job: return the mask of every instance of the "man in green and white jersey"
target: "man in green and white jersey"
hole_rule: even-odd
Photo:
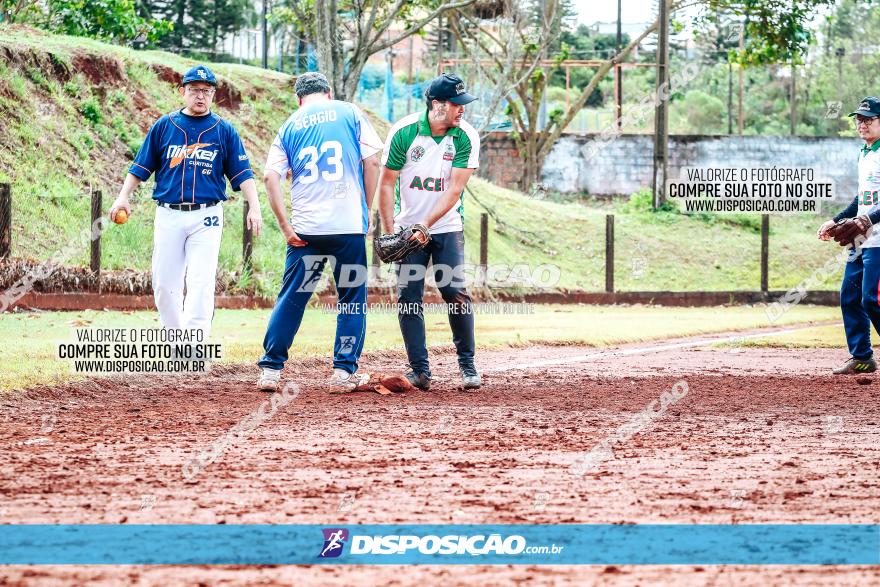
[[[419,223],[429,228],[431,239],[425,247],[412,253],[397,265],[398,316],[411,370],[407,376],[412,384],[424,390],[429,389],[431,380],[422,309],[425,276],[429,262],[432,264],[434,279],[448,308],[449,320],[465,390],[481,387],[481,378],[474,364],[475,342],[472,302],[466,288],[464,272],[463,189],[479,163],[480,138],[474,128],[463,120],[465,105],[477,99],[466,92],[463,81],[455,75],[445,73],[432,81],[426,93],[427,109],[404,118],[393,126],[385,143],[379,183],[379,211],[386,232]]]

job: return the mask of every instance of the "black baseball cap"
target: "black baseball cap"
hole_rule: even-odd
[[[880,116],[880,98],[869,96],[864,98],[863,98],[856,111],[849,114],[849,116],[854,116],[859,115],[867,117],[876,117]]]
[[[452,102],[458,105],[464,105],[477,100],[477,97],[466,92],[463,80],[459,77],[450,73],[443,73],[432,81],[426,93],[426,98]]]

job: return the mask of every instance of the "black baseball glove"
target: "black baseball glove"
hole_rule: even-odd
[[[428,229],[423,225],[419,224],[415,224],[401,230],[395,234],[385,234],[374,238],[374,247],[380,259],[386,263],[391,263],[400,261],[416,250],[420,249],[426,245],[431,239]],[[424,243],[413,237],[419,233],[425,236]]]
[[[839,245],[844,246],[852,244],[858,236],[863,236],[870,230],[872,223],[867,215],[862,215],[854,218],[842,219],[828,230],[827,234],[836,241]]]

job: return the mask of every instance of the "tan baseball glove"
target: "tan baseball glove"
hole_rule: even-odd
[[[354,391],[370,391],[385,395],[389,395],[393,393],[400,393],[417,390],[404,376],[379,373],[371,373],[367,383],[356,387]]]

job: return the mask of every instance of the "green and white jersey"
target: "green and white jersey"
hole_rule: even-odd
[[[869,147],[865,146],[860,151],[858,167],[859,184],[858,201],[858,210],[857,215],[864,215],[875,210],[880,201],[880,139]],[[866,248],[880,247],[880,230],[873,226],[867,234],[867,239],[862,246]]]
[[[447,189],[451,178],[452,168],[476,169],[479,165],[480,138],[475,129],[464,120],[459,127],[450,128],[444,136],[432,137],[426,110],[420,114],[416,113],[406,116],[393,126],[385,143],[382,162],[389,169],[401,171],[396,188],[395,226],[399,228],[423,221]],[[463,192],[459,197],[459,203],[442,216],[430,229],[430,233],[435,234],[463,231]]]

